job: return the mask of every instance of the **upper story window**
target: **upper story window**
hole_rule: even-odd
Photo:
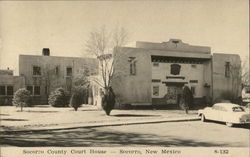
[[[56,66],[55,69],[55,75],[59,75],[59,66]]]
[[[192,68],[196,68],[198,66],[196,64],[192,64],[191,66]]]
[[[66,76],[72,76],[72,67],[67,67],[66,70]]]
[[[33,75],[41,75],[41,67],[37,66],[33,66]]]
[[[0,86],[0,95],[6,95],[6,93],[5,86]]]
[[[136,75],[136,58],[134,57],[129,57],[130,71],[130,75]]]
[[[230,62],[226,62],[225,65],[225,77],[230,77]]]
[[[159,62],[153,62],[153,66],[155,67],[159,67]]]

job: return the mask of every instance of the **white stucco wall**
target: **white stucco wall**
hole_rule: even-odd
[[[152,79],[159,79],[162,81],[160,82],[152,82],[152,89],[153,91],[153,86],[159,86],[159,96],[154,96],[152,92],[152,98],[160,98],[164,97],[165,94],[167,94],[167,86],[163,83],[161,82],[167,81],[166,76],[183,76],[186,78],[182,81],[185,81],[189,83],[187,84],[185,84],[191,88],[191,86],[194,86],[196,91],[194,97],[197,98],[205,96],[204,87],[204,68],[203,64],[183,64],[175,63],[181,65],[180,75],[172,75],[170,74],[171,68],[171,64],[176,64],[174,63],[159,63],[159,66],[153,66],[153,63],[151,63],[152,69]],[[198,80],[198,83],[192,83],[188,82],[191,80]],[[194,65],[197,67],[192,67],[192,65]],[[177,79],[175,80],[179,80],[181,79]]]

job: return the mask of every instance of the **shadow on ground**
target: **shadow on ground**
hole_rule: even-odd
[[[250,124],[234,124],[232,128],[238,128],[249,129],[250,131]],[[207,119],[206,123],[214,123],[220,125],[225,125],[225,127],[227,127],[225,123],[225,122],[216,121],[208,120]]]
[[[25,111],[23,112],[28,112],[41,113],[54,113],[59,111],[35,111],[27,110],[29,111]]]
[[[120,117],[160,117],[160,115],[149,115],[135,114],[115,114],[117,115],[113,115],[111,116]]]
[[[85,128],[87,129],[82,129],[58,131],[50,131],[32,132],[6,133],[1,135],[0,145],[5,146],[33,147],[51,146],[70,147],[108,147],[115,146],[119,147],[124,146],[167,146],[172,146],[179,147],[177,146],[198,147],[202,146],[207,147],[214,146],[212,147],[223,146],[229,146],[229,144],[225,143],[206,142],[191,140],[193,139],[186,139],[178,137],[168,136],[159,136],[155,134],[143,134],[123,132],[104,130],[99,129],[95,128]],[[240,146],[240,144],[237,145]]]
[[[6,119],[1,119],[1,121],[29,121],[26,119],[13,119],[10,118]]]
[[[9,114],[0,114],[0,116],[9,116]]]

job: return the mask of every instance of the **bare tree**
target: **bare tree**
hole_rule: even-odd
[[[120,50],[115,47],[120,47],[125,45],[127,42],[128,36],[128,32],[122,27],[117,27],[112,31],[108,31],[105,26],[102,26],[102,27],[94,31],[90,32],[89,40],[88,40],[86,45],[88,53],[94,56],[98,59],[99,63],[99,70],[101,78],[99,78],[95,81],[104,88],[110,87],[111,86],[111,82],[115,69],[114,64],[119,57],[115,51],[119,51]]]
[[[247,60],[248,58],[243,62],[242,67],[242,82],[243,86],[250,86],[250,72],[249,65],[249,61]]]
[[[92,79],[104,89],[102,105],[103,109],[105,110],[107,115],[109,115],[111,110],[113,109],[115,101],[115,95],[113,91],[111,86],[111,82],[114,77],[114,73],[116,69],[115,70],[114,64],[119,58],[118,54],[120,54],[116,51],[119,51],[118,47],[124,46],[126,44],[128,37],[128,32],[122,27],[116,27],[114,30],[108,31],[105,26],[103,26],[98,29],[94,31],[90,32],[89,40],[86,42],[87,52],[98,59],[99,63],[99,77]]]

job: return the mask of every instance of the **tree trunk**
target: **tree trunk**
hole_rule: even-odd
[[[74,107],[74,110],[77,111],[78,107]]]

